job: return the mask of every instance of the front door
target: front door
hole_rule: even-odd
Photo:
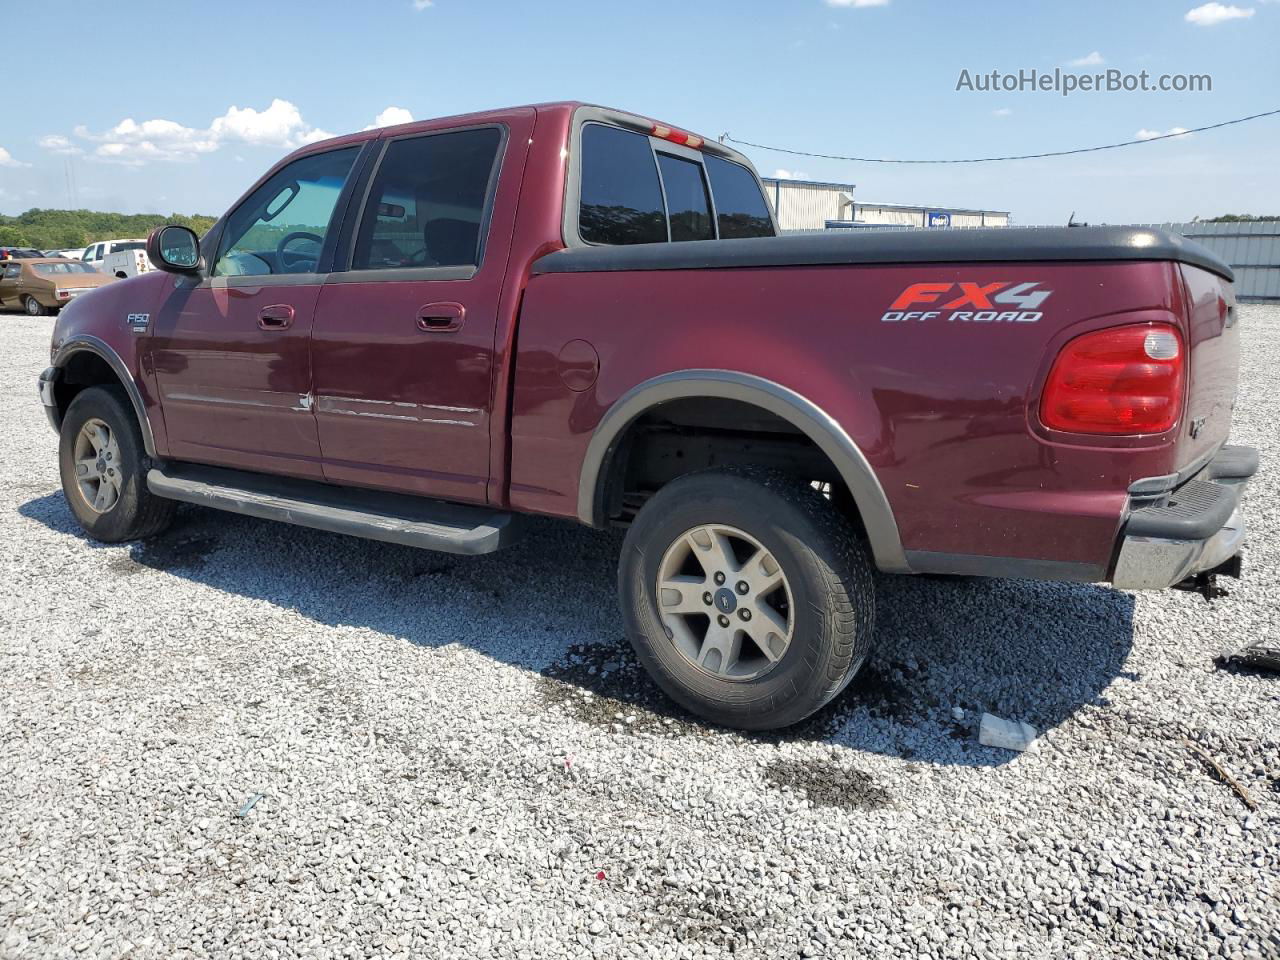
[[[9,303],[18,304],[20,293],[22,266],[20,262],[14,260],[10,260],[0,264],[0,307]]]
[[[273,174],[227,217],[215,250],[206,252],[212,267],[198,282],[177,281],[151,319],[137,318],[138,325],[149,324],[149,348],[172,458],[267,472],[318,478],[322,476],[316,421],[311,409],[310,336],[326,263],[337,235],[333,225],[359,146],[302,157]]]
[[[390,139],[373,174],[351,247],[349,269],[333,273],[321,291],[313,334],[313,393],[326,479],[461,501],[484,502],[489,471],[490,417],[495,327],[510,241],[510,225],[528,138],[523,116],[511,122]],[[504,224],[505,230],[489,230],[491,222]]]

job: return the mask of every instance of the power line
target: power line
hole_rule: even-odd
[[[993,162],[1047,158],[1096,152],[1149,143],[1225,127],[1280,114],[1280,108],[1261,113],[1191,129],[1168,133],[1153,137],[1083,148],[1019,155],[953,159],[889,159],[847,156],[819,153],[772,146],[737,139],[725,132],[722,139],[740,145],[780,153],[805,157],[867,163],[896,164],[959,164]]]

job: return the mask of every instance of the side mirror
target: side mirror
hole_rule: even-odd
[[[165,271],[182,274],[192,274],[199,272],[200,256],[200,248],[199,239],[193,231],[185,227],[176,225],[166,225],[152,230],[147,239],[146,248],[147,255],[154,265]]]

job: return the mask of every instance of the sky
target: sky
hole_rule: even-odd
[[[6,102],[0,113],[0,213],[14,214],[32,207],[81,207],[122,212],[220,214],[281,155],[311,140],[372,125],[568,98],[614,106],[700,133],[841,156],[945,159],[1061,150],[1153,136],[1280,108],[1280,1],[1121,0],[1064,2],[901,0],[652,0],[644,4],[547,0],[220,1],[217,5],[133,0],[126,6],[69,0],[20,6],[7,19]],[[742,147],[763,175],[853,183],[857,200],[1006,210],[1021,224],[1146,222],[1177,221],[1226,213],[1280,214],[1280,115],[1246,124],[1074,157],[968,165],[895,165],[800,157]],[[957,90],[961,77],[1060,69],[1073,75],[1103,72],[1210,75],[1211,92],[1074,92]]]

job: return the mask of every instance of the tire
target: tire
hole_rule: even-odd
[[[90,387],[77,394],[69,406],[60,428],[59,463],[64,496],[81,527],[95,540],[111,543],[145,538],[157,534],[170,524],[177,503],[154,496],[146,487],[146,475],[152,464],[145,451],[138,423],[128,397],[118,388]]]
[[[868,657],[874,625],[874,582],[868,552],[849,523],[824,496],[802,481],[774,471],[714,470],[690,474],[666,485],[640,510],[625,538],[619,566],[620,599],[630,639],[642,664],[667,695],[691,712],[714,723],[749,730],[768,730],[792,725],[818,710],[843,690]],[[725,581],[719,581],[712,569],[724,569]]]
[[[23,299],[23,306],[25,311],[28,316],[37,317],[47,316],[49,310],[35,298],[27,294]]]

